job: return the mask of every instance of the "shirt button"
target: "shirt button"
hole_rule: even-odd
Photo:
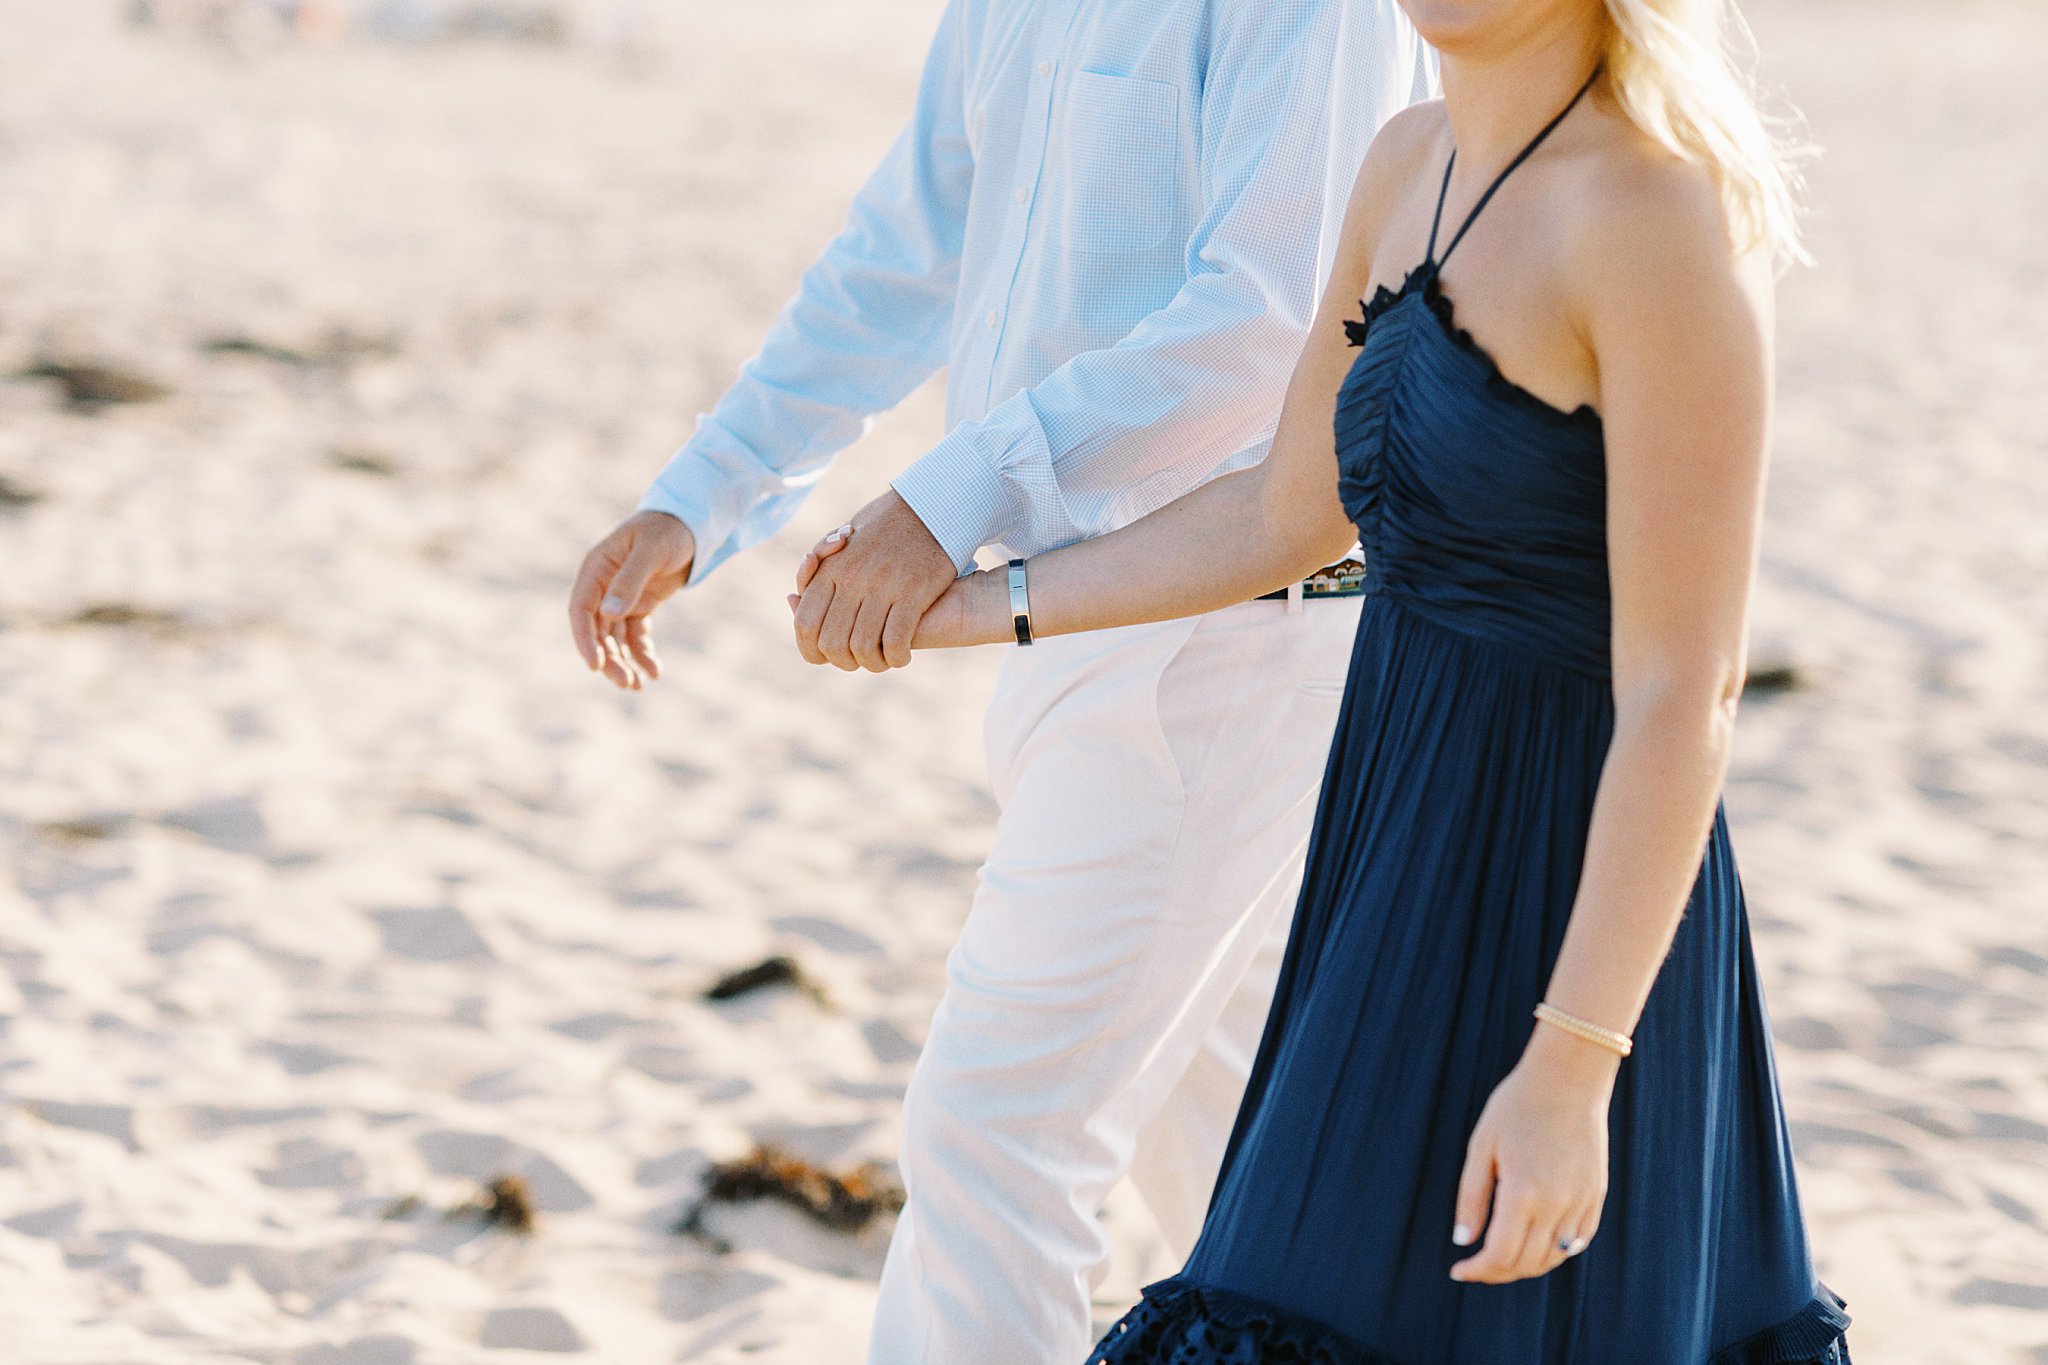
[[[996,327],[998,323],[998,315],[996,311],[990,310],[986,316],[986,325],[990,328]]]
[[[1038,64],[1037,73],[1041,78],[1050,76],[1052,69],[1051,64],[1047,61],[1042,61]]]
[[[1028,190],[1020,186],[1015,192],[1015,200],[1020,205],[1026,203],[1029,197]]]

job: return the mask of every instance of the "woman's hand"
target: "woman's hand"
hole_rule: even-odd
[[[1009,642],[1015,638],[1009,611],[1006,575],[991,571],[978,571],[957,579],[920,620],[912,644],[913,650],[962,647]]]
[[[1453,1244],[1467,1247],[1485,1233],[1482,1249],[1451,1267],[1452,1279],[1475,1283],[1502,1284],[1546,1274],[1588,1244],[1597,1231],[1608,1179],[1608,1108],[1618,1059],[1585,1042],[1539,1026],[1521,1061],[1493,1092],[1471,1136],[1458,1194]]]

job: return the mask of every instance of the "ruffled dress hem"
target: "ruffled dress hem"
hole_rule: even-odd
[[[1381,1353],[1315,1320],[1235,1292],[1171,1278],[1145,1288],[1143,1300],[1110,1329],[1089,1360],[1089,1365],[1421,1365]],[[1703,1365],[1851,1365],[1845,1334],[1850,1321],[1843,1300],[1821,1285],[1812,1301],[1794,1317],[1714,1353]]]

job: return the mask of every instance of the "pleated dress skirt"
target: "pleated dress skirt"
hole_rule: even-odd
[[[1545,1276],[1500,1286],[1451,1281],[1455,1195],[1470,1135],[1488,1098],[1524,1052],[1574,905],[1601,772],[1613,731],[1603,425],[1592,408],[1563,412],[1513,385],[1455,322],[1432,263],[1395,290],[1380,289],[1352,334],[1362,350],[1337,399],[1340,490],[1367,552],[1369,588],[1279,990],[1202,1236],[1183,1273],[1152,1287],[1091,1358],[1110,1365],[1847,1365],[1843,1305],[1815,1280],[1738,874],[1724,819],[1717,812],[1693,890],[1612,1095],[1609,1195],[1591,1247]]]

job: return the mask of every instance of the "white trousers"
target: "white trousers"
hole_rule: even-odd
[[[1099,1214],[1108,1190],[1129,1174],[1179,1256],[1188,1253],[1201,1224],[1267,1013],[1359,613],[1356,600],[1251,603],[1193,620],[1051,639],[1009,655],[988,714],[987,758],[1002,817],[906,1099],[901,1164],[909,1197],[884,1265],[869,1365],[1079,1365],[1091,1345],[1091,1291],[1106,1271],[1109,1245]]]

